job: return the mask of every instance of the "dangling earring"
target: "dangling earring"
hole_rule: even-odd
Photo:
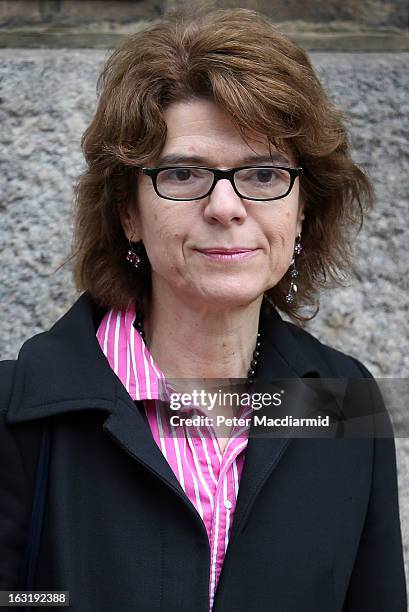
[[[301,239],[301,233],[299,233],[296,239],[296,242],[294,248],[293,258],[291,262],[290,273],[291,282],[288,294],[285,297],[285,301],[288,305],[294,303],[297,291],[297,286],[294,280],[298,277],[298,272],[296,268],[295,261],[296,255],[300,254],[302,250]]]
[[[129,248],[128,252],[126,256],[126,260],[134,267],[136,268],[140,268],[142,263],[142,261],[138,254],[134,250],[131,242],[129,238],[128,240],[129,244]],[[139,241],[139,247],[141,243],[141,241]]]

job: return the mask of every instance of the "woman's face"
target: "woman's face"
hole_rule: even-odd
[[[200,200],[179,202],[164,199],[155,194],[150,176],[140,175],[138,179],[136,206],[122,213],[121,219],[127,237],[134,241],[142,240],[152,266],[152,289],[156,298],[172,293],[180,299],[209,307],[231,307],[249,304],[278,283],[290,266],[296,236],[301,230],[303,214],[299,198],[299,178],[287,197],[274,201],[258,202],[242,199],[235,193],[229,180],[219,180],[210,196]],[[197,100],[174,103],[166,109],[167,139],[159,159],[151,166],[178,165],[192,165],[223,169],[246,165],[248,156],[269,157],[268,141],[249,132],[248,139],[251,149],[243,140],[228,116],[211,101]],[[208,252],[212,249],[247,250],[245,255],[222,258]],[[184,158],[180,162],[164,163],[163,158],[170,156]],[[287,156],[280,165],[294,165],[292,158]],[[255,161],[248,165],[267,164],[265,158],[260,162]]]

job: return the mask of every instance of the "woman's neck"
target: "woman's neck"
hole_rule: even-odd
[[[208,305],[193,305],[172,295],[167,295],[165,299],[156,299],[153,294],[144,316],[145,341],[155,362],[167,378],[246,378],[250,365],[256,341],[262,297],[245,306],[214,308]]]

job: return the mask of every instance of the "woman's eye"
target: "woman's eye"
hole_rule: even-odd
[[[191,178],[192,172],[188,169],[178,169],[173,171],[174,175],[175,178],[179,181],[185,181]]]
[[[196,170],[188,168],[177,168],[173,169],[170,169],[164,172],[160,175],[161,180],[176,182],[178,183],[191,181],[198,178],[201,178],[201,174],[199,170]]]
[[[263,184],[267,184],[281,179],[280,173],[277,169],[273,168],[261,168],[257,169],[250,169],[246,171],[244,170],[239,173],[239,178],[242,180],[254,183]]]
[[[269,182],[273,179],[277,177],[277,172],[273,170],[270,170],[264,169],[262,170],[258,170],[258,171],[254,173],[253,178],[262,183],[265,182]]]

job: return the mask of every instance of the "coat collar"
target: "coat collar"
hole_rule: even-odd
[[[70,412],[93,410],[105,411],[107,417],[102,428],[119,446],[172,489],[184,503],[189,506],[203,530],[204,525],[151,435],[146,422],[117,376],[113,372],[97,341],[96,331],[104,312],[97,306],[88,293],[84,293],[61,319],[48,331],[33,337],[22,346],[17,363],[13,390],[6,420],[10,423],[18,423]],[[278,313],[272,308],[262,307],[260,325],[263,336],[258,375],[259,379],[317,377],[331,376],[319,351],[310,349],[317,342],[304,332],[296,332],[297,328],[283,321]],[[241,528],[266,478],[278,463],[290,441],[290,437],[254,437],[252,426],[246,452],[245,468],[242,475],[232,537]],[[304,406],[304,396],[299,404]]]
[[[104,313],[87,292],[82,294],[64,316],[58,320],[50,330],[32,337],[23,346],[18,357],[13,391],[7,418],[8,422],[20,422],[80,410],[99,409],[111,414],[120,401],[133,405],[131,398],[112,370],[97,341],[96,330]],[[275,309],[262,308],[260,326],[264,337],[259,364],[259,378],[280,378],[330,376],[319,354],[308,356],[293,331],[291,324],[284,322]]]

